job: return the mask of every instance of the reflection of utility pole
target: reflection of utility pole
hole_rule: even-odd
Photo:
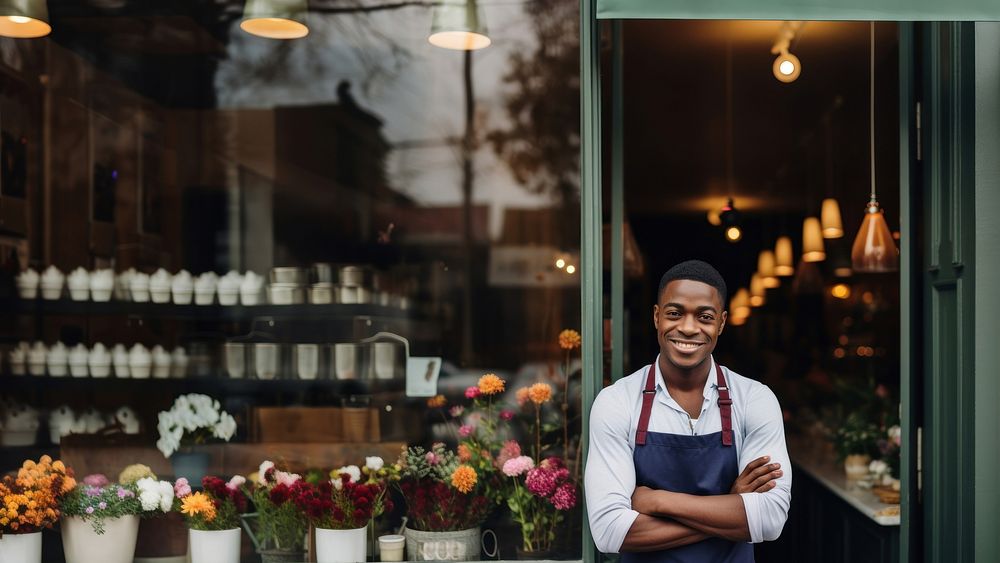
[[[461,152],[462,171],[463,233],[464,267],[462,346],[461,362],[466,366],[472,362],[474,357],[473,345],[474,341],[473,335],[474,323],[472,311],[473,259],[472,196],[474,176],[473,161],[475,146],[475,135],[474,124],[475,104],[472,77],[472,51],[467,49],[464,53],[465,126]]]

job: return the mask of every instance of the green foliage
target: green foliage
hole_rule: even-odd
[[[65,496],[61,503],[60,509],[63,516],[75,516],[91,523],[95,533],[100,534],[105,533],[104,521],[132,515],[141,515],[145,513],[138,497],[138,491],[134,484],[123,485],[113,484],[103,487],[96,487],[80,484]]]

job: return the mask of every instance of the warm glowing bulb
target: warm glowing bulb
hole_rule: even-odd
[[[783,60],[779,65],[779,70],[784,76],[789,76],[793,73],[795,69],[795,64],[788,60]]]
[[[714,226],[718,226],[722,223],[720,215],[720,211],[716,209],[710,209],[707,213],[707,219],[710,224]]]
[[[264,38],[285,40],[302,38],[308,35],[309,31],[308,27],[302,23],[288,18],[274,17],[258,17],[243,20],[240,24],[241,29],[250,34]]]
[[[846,284],[835,284],[831,290],[831,295],[839,299],[847,299],[850,295],[850,287]]]
[[[799,76],[801,72],[801,65],[798,58],[794,55],[786,51],[782,51],[774,61],[772,67],[772,71],[775,77],[781,82],[788,83],[795,81]]]
[[[22,16],[9,16],[8,18],[12,23],[19,24],[26,24],[31,22],[31,18],[26,17]]]
[[[727,239],[731,242],[736,242],[740,240],[742,236],[741,228],[734,226],[727,229],[726,234]]]
[[[572,274],[575,273],[576,269],[574,265],[568,265],[565,270],[568,274]]]
[[[556,260],[555,264],[557,268],[561,269],[565,267],[566,263],[564,259],[560,258]]]

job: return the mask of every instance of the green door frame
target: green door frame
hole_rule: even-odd
[[[1000,486],[991,474],[1000,463],[995,430],[1000,426],[1000,378],[989,377],[984,368],[1000,366],[1000,348],[986,339],[1000,333],[1000,297],[986,289],[1000,277],[1000,220],[1000,190],[993,189],[1000,177],[1000,87],[997,82],[1000,33],[996,27],[975,28],[972,24],[916,24],[900,23],[900,90],[901,272],[901,394],[903,423],[901,525],[900,561],[927,560],[1000,560],[1000,535],[989,527],[1000,519]],[[581,250],[583,362],[584,461],[587,455],[590,406],[601,387],[604,370],[603,351],[602,161],[601,30],[598,11],[599,0],[581,0]],[[624,212],[621,25],[615,21],[612,30],[612,213],[611,256],[612,378],[623,375],[622,231]],[[926,127],[920,128],[915,87],[917,25],[939,37],[942,29],[951,30],[950,49],[924,50],[925,83],[935,87],[924,91]],[[716,3],[684,3],[674,17],[744,19],[749,16],[734,9],[728,17]],[[930,179],[921,190],[929,199],[918,209],[913,193],[918,145],[930,148],[923,160],[924,177]],[[960,20],[970,18],[968,6],[938,3],[932,16]],[[915,391],[922,385],[926,390],[925,416],[931,425],[921,441]],[[813,19],[859,19],[856,12],[829,7],[810,13]],[[971,2],[977,19],[1000,21],[1000,6]],[[925,522],[918,511],[920,475],[914,475],[922,448],[923,454]],[[928,13],[911,12],[912,17],[900,17],[899,4],[873,19],[927,20]],[[583,561],[599,560],[586,524],[583,536]],[[913,226],[918,218],[929,221],[928,236],[918,249]],[[989,260],[973,268],[973,254],[992,242]],[[778,1],[752,7],[762,13],[789,6]],[[961,95],[945,96],[939,86],[946,81]],[[665,1],[637,0],[662,12]],[[922,318],[928,333],[916,333],[916,321]],[[945,273],[938,264],[943,257],[951,260]],[[925,301],[922,311],[914,297],[922,294]],[[944,114],[949,126],[941,129]],[[925,381],[914,380],[926,371]],[[975,409],[977,399],[985,408]]]

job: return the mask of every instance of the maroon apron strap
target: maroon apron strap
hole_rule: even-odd
[[[726,381],[723,374],[722,367],[716,362],[717,374],[717,383],[719,395],[718,403],[720,407],[721,420],[722,426],[722,442],[724,446],[733,446],[732,427],[732,418],[731,407],[732,403]]]
[[[655,375],[655,362],[649,368],[642,399],[643,399],[642,407],[639,421],[636,433],[635,445],[644,445],[646,441],[646,436],[654,397],[656,392],[655,388],[656,384]]]

